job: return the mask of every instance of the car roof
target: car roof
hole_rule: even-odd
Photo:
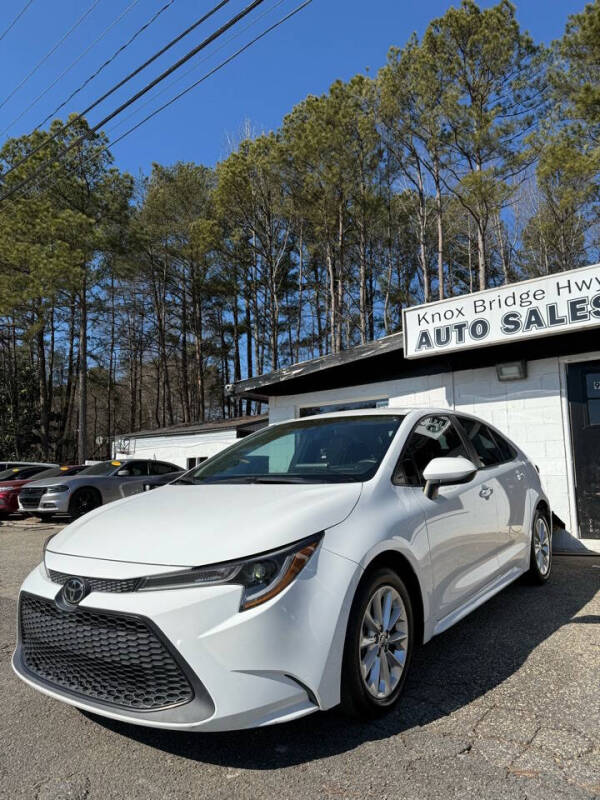
[[[386,415],[393,416],[405,416],[409,414],[420,413],[445,414],[457,412],[452,409],[448,408],[405,406],[385,406],[387,407],[348,410],[332,412],[326,412],[303,417],[292,420],[286,420],[286,422],[298,421],[302,421],[310,419],[332,419],[348,417],[371,416],[382,416]],[[474,415],[464,414],[460,412],[461,416],[472,416]]]

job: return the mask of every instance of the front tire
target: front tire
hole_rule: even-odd
[[[90,487],[85,487],[76,491],[70,501],[69,506],[69,514],[73,520],[77,519],[85,514],[98,507],[102,504],[101,498],[96,490]]]
[[[341,700],[342,709],[346,714],[364,720],[375,719],[390,711],[397,702],[406,681],[412,655],[414,639],[414,617],[410,595],[405,585],[397,573],[383,566],[367,574],[360,583],[352,605],[345,642],[342,671]]]
[[[550,524],[547,517],[542,510],[538,509],[534,517],[531,542],[529,576],[533,583],[542,584],[546,583],[550,577],[552,566],[552,540]]]

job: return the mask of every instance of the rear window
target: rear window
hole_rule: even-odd
[[[478,463],[477,467],[489,467],[501,463],[506,460],[503,456],[491,430],[485,424],[478,420],[468,418],[458,417],[459,420],[468,438],[476,451]]]

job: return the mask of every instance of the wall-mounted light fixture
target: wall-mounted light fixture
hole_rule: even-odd
[[[497,377],[500,382],[505,382],[525,379],[527,376],[527,362],[523,360],[511,362],[496,365]]]

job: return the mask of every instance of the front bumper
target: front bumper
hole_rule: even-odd
[[[360,571],[357,565],[320,547],[302,573],[284,592],[261,606],[240,613],[241,588],[231,585],[126,593],[90,592],[77,608],[145,619],[176,656],[194,686],[194,700],[171,708],[147,711],[124,708],[66,690],[32,673],[24,664],[21,631],[13,660],[14,671],[26,682],[46,694],[86,710],[126,722],[173,729],[217,731],[255,727],[292,719],[339,703],[341,661],[348,612]],[[112,572],[107,576],[106,563],[51,554],[50,568],[77,575],[118,578],[139,577],[153,570],[138,565],[112,563]],[[49,580],[42,565],[24,581],[21,597],[32,596],[60,603],[61,586]]]
[[[71,494],[70,492],[64,492],[60,493],[45,493],[33,501],[25,498],[23,499],[19,495],[18,504],[19,510],[25,513],[31,513],[64,514],[68,513]]]
[[[18,510],[17,496],[15,494],[14,496],[0,497],[0,512],[3,513],[8,513],[8,514],[17,512]]]

